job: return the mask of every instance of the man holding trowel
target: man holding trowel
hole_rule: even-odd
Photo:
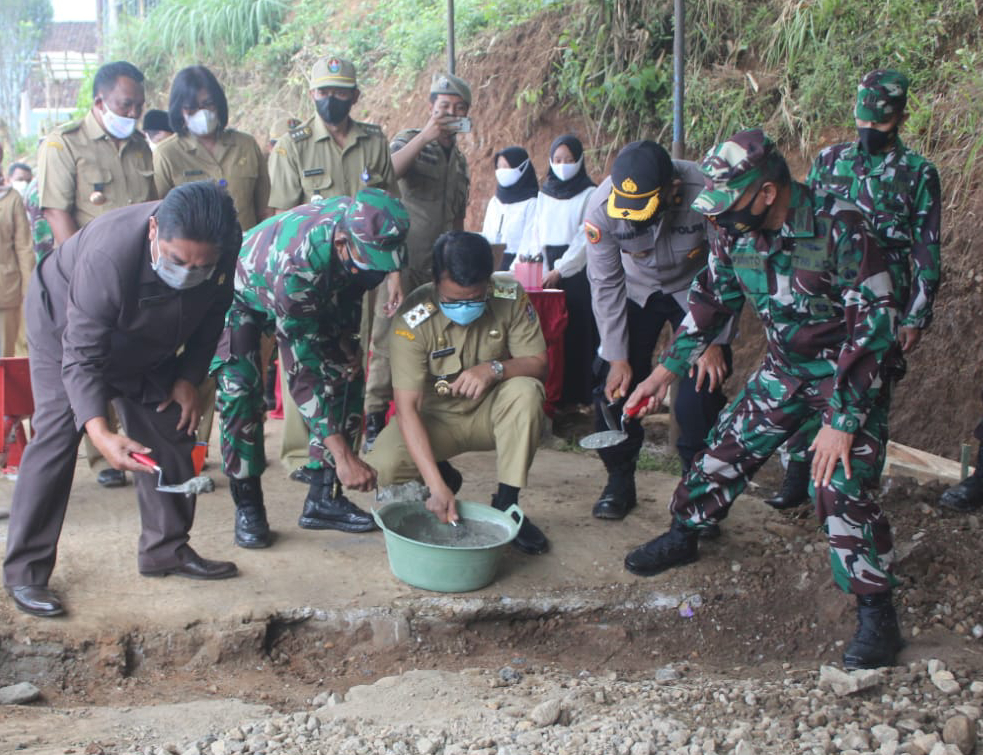
[[[409,216],[401,202],[379,189],[361,189],[353,198],[339,197],[300,206],[265,221],[251,230],[244,240],[236,271],[236,292],[211,370],[217,376],[223,462],[235,504],[235,544],[247,548],[265,548],[272,544],[260,479],[266,465],[263,437],[264,390],[259,355],[261,334],[275,335],[283,373],[308,432],[310,487],[299,522],[300,528],[364,532],[376,528],[373,519],[345,496],[341,486],[361,491],[374,489],[377,474],[352,450],[352,439],[361,427],[364,384],[358,338],[362,297],[405,264]]]
[[[377,469],[380,487],[421,477],[431,493],[425,505],[445,523],[457,520],[455,494],[463,484],[461,474],[447,463],[450,458],[468,451],[496,450],[499,485],[491,505],[502,512],[518,502],[519,490],[525,486],[542,430],[544,386],[547,370],[546,346],[535,310],[520,285],[513,280],[493,280],[493,257],[491,247],[481,234],[453,231],[440,235],[433,249],[433,281],[414,290],[397,312],[389,338],[397,422],[385,426],[366,461]],[[512,545],[531,556],[548,551],[548,538],[526,517]]]
[[[161,467],[167,483],[183,482],[194,475],[192,455],[200,409],[196,387],[204,378],[233,294],[233,272],[241,235],[232,200],[225,190],[207,181],[176,187],[163,201],[138,204],[101,215],[38,263],[24,304],[35,410],[32,420],[36,434],[25,450],[13,496],[3,580],[18,609],[36,616],[55,616],[65,612],[59,597],[48,587],[75,469],[79,443],[84,431],[114,468],[148,474],[134,474],[142,522],[138,556],[138,570],[145,576],[175,575],[198,579],[220,579],[236,576],[236,564],[201,558],[188,544],[196,497],[157,491],[158,475],[131,455],[150,454]],[[107,423],[109,401],[113,401],[127,435],[112,432]]]

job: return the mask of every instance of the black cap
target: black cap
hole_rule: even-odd
[[[670,184],[674,170],[670,156],[663,147],[652,141],[643,140],[630,143],[619,152],[613,164],[611,174],[612,188],[607,207],[607,213],[610,217],[638,221],[648,220],[657,210],[663,198],[661,190]]]
[[[162,110],[152,109],[145,112],[143,123],[143,131],[165,131],[174,133],[170,125],[168,113]]]

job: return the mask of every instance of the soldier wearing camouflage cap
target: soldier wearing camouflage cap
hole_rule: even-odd
[[[445,231],[463,230],[471,180],[466,159],[456,144],[456,136],[464,127],[470,128],[468,114],[471,104],[471,89],[463,79],[448,73],[435,73],[432,79],[427,109],[428,121],[422,129],[407,129],[399,132],[390,144],[395,175],[398,180],[402,198],[411,217],[411,228],[407,240],[409,261],[401,276],[402,290],[407,294],[430,280],[433,242]],[[385,425],[385,418],[393,395],[388,338],[394,310],[382,297],[378,297],[373,324],[368,382],[366,388],[366,450],[371,449],[375,438]]]
[[[235,541],[240,547],[261,548],[271,544],[260,479],[266,465],[263,438],[264,401],[259,355],[261,334],[275,334],[286,383],[309,431],[310,489],[298,524],[304,528],[360,532],[374,529],[373,519],[344,496],[339,486],[366,491],[375,487],[376,472],[357,457],[350,446],[362,423],[363,379],[358,335],[362,296],[405,264],[405,240],[410,220],[401,202],[376,189],[364,189],[353,198],[345,197],[304,205],[263,222],[246,235],[236,269],[236,293],[211,369],[218,381],[223,463],[236,506]]]
[[[900,310],[898,345],[891,363],[893,379],[899,380],[905,371],[905,356],[915,348],[931,321],[933,304],[940,283],[941,193],[939,176],[934,164],[902,143],[898,131],[907,119],[906,105],[909,83],[907,77],[898,71],[877,69],[863,76],[858,87],[855,114],[858,139],[824,148],[812,166],[806,182],[812,187],[825,189],[855,203],[869,219],[888,257]],[[781,491],[765,502],[777,508],[789,508],[808,503],[808,460],[803,438],[793,438],[789,445],[790,459]]]
[[[604,419],[605,405],[616,402],[619,408],[636,383],[649,373],[659,334],[666,325],[677,328],[687,312],[686,290],[706,262],[709,237],[713,232],[702,215],[689,206],[704,186],[699,167],[691,161],[672,160],[665,149],[651,140],[629,143],[615,159],[610,176],[602,181],[586,205],[585,223],[587,271],[600,341],[595,391],[595,429],[608,430]],[[695,372],[682,381],[675,409],[681,432],[676,446],[685,472],[695,456],[705,445],[705,438],[726,400],[721,387],[729,371],[731,333],[727,333],[709,350]],[[621,520],[636,506],[635,470],[644,436],[640,423],[628,422],[628,441],[599,451],[607,473],[607,482],[591,513],[595,518]]]
[[[700,353],[747,302],[755,308],[766,330],[768,350],[763,362],[711,432],[708,450],[697,458],[689,475],[677,486],[670,507],[673,517],[670,531],[628,553],[624,563],[629,571],[647,577],[698,558],[698,531],[715,518],[723,517],[758,469],[794,433],[806,427],[815,456],[812,469],[818,515],[828,536],[834,581],[845,591],[857,595],[858,629],[842,657],[847,668],[890,666],[903,643],[891,599],[893,547],[890,525],[872,496],[884,459],[887,419],[882,368],[893,347],[897,309],[887,259],[859,208],[835,195],[792,181],[786,161],[760,129],[739,132],[709,152],[701,167],[707,184],[692,206],[712,219],[723,231],[713,242],[707,266],[689,290],[690,311],[655,370],[628,399],[627,408],[657,406],[674,378],[687,373]]]

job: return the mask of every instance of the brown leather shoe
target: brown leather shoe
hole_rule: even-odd
[[[6,586],[5,588],[19,610],[34,616],[43,617],[54,617],[64,614],[63,605],[53,591],[46,586],[28,585],[21,586]]]
[[[162,577],[170,575],[180,576],[192,579],[207,580],[217,580],[235,577],[238,573],[235,563],[226,561],[216,561],[203,558],[189,548],[189,552],[182,563],[161,569],[145,570],[140,570],[141,575],[149,577]]]

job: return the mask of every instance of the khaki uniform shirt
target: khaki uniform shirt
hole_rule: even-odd
[[[253,137],[233,129],[226,129],[217,137],[214,153],[201,145],[196,137],[188,134],[172,136],[162,142],[153,155],[154,179],[158,196],[163,199],[170,189],[185,183],[204,180],[215,180],[226,187],[234,202],[242,230],[247,231],[258,223],[269,202],[270,184],[266,159]]]
[[[341,196],[353,196],[362,188],[379,188],[399,197],[399,189],[395,179],[387,140],[381,129],[376,125],[352,121],[344,147],[339,146],[328,130],[324,120],[316,115],[277,141],[269,160],[269,169],[271,182],[270,206],[282,211],[311,201],[315,198],[326,199]]]
[[[0,188],[0,308],[20,308],[34,264],[34,252],[30,226],[22,200],[18,192],[9,187]]]
[[[402,200],[409,213],[411,222],[407,240],[409,263],[406,272],[409,276],[410,288],[415,288],[431,279],[432,249],[435,241],[443,233],[463,223],[469,197],[470,179],[466,159],[456,145],[448,153],[436,140],[423,148],[399,183]],[[390,152],[395,153],[401,149],[419,133],[419,129],[409,129],[397,133],[390,145]]]
[[[41,207],[66,211],[72,215],[80,228],[107,211],[155,199],[157,195],[153,179],[152,153],[142,132],[136,131],[117,149],[115,141],[102,129],[91,110],[83,120],[61,126],[44,139],[39,151],[39,202]]]
[[[445,316],[439,307],[439,298],[434,284],[430,283],[419,287],[408,296],[393,321],[390,342],[393,387],[402,390],[423,392],[422,409],[465,414],[474,410],[482,402],[461,397],[438,396],[435,387],[440,380],[451,382],[463,371],[481,363],[543,354],[546,347],[536,311],[519,283],[509,280],[505,281],[493,280],[489,285],[489,295],[485,311],[480,318],[467,326],[460,326]]]

